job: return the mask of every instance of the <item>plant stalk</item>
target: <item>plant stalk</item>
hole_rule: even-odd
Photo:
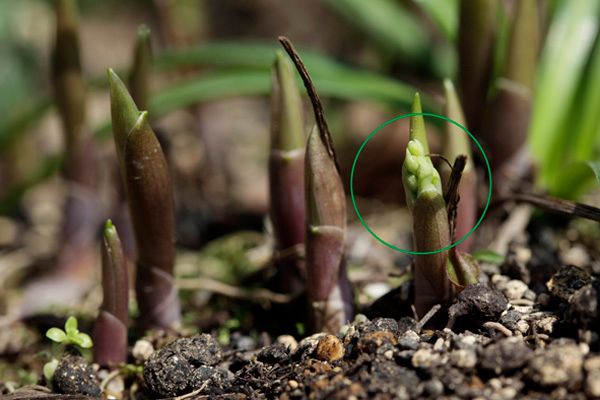
[[[333,143],[320,98],[305,66],[289,39],[280,36],[280,42],[294,63],[302,79],[312,104],[315,117],[316,125],[309,136],[306,149],[305,164],[306,208],[306,279],[309,302],[309,320],[312,330],[337,333],[341,327],[351,319],[353,311],[351,286],[346,273],[345,256],[346,214],[345,195]]]
[[[402,171],[405,194],[408,206],[413,218],[413,242],[415,251],[424,252],[435,251],[450,245],[448,216],[442,190],[441,179],[421,141],[426,135],[424,129],[423,116],[412,116],[411,126],[420,127],[416,130],[411,130]],[[433,254],[414,256],[415,306],[418,316],[424,316],[435,304],[447,305],[454,293],[452,286],[447,274],[448,251],[444,251]]]
[[[129,292],[127,264],[118,234],[110,219],[105,225],[101,247],[102,257],[102,274],[103,302],[93,330],[93,357],[95,362],[103,366],[114,366],[126,362],[127,353],[128,306]]]
[[[272,111],[271,128],[271,151],[269,161],[269,178],[270,216],[273,226],[277,253],[281,253],[294,247],[305,243],[305,227],[306,221],[304,185],[304,123],[302,113],[302,102],[296,83],[292,65],[282,52],[278,52],[272,74],[272,84],[271,107]],[[285,293],[297,293],[304,288],[304,264],[299,257],[278,260],[276,255],[277,270],[280,275],[279,289]]]
[[[111,112],[115,142],[136,239],[138,253],[136,279],[136,294],[140,311],[140,323],[143,328],[171,328],[180,323],[180,307],[173,276],[175,252],[175,225],[174,208],[170,174],[164,154],[156,137],[148,121],[148,112],[139,111],[123,83],[110,68],[108,72],[111,98]]]
[[[454,160],[460,155],[465,155],[467,159],[458,188],[459,198],[454,236],[451,240],[462,238],[472,229],[475,223],[477,210],[477,193],[476,188],[477,178],[471,150],[470,139],[465,131],[450,122],[446,122],[442,140],[442,155],[449,160]],[[451,81],[447,79],[444,84],[446,102],[444,111],[446,116],[452,120],[464,126],[466,123],[458,97]],[[444,191],[452,169],[443,163],[440,167]],[[460,250],[468,252],[471,248],[473,240],[472,235],[456,247]]]

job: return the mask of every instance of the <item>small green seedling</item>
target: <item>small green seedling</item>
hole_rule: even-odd
[[[72,316],[67,319],[64,330],[54,327],[49,329],[46,333],[46,337],[55,342],[64,345],[64,346],[73,345],[82,349],[88,349],[92,347],[93,343],[91,337],[87,334],[79,331],[77,319]]]
[[[66,321],[64,330],[56,327],[49,328],[45,336],[63,348],[67,346],[73,346],[81,350],[90,349],[93,345],[92,339],[89,335],[78,330],[78,324],[77,320],[74,316],[70,316]],[[43,367],[43,373],[47,382],[51,382],[59,362],[60,361],[54,356],[51,361],[47,362]],[[56,349],[52,352],[56,355],[59,353]]]

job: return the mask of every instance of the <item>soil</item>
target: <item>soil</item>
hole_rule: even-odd
[[[144,368],[128,374],[123,369],[113,376],[86,364],[83,358],[69,355],[62,359],[53,382],[53,392],[72,395],[60,398],[99,398],[99,381],[106,395],[112,386],[117,388],[117,394],[139,399],[488,399],[580,399],[600,397],[600,358],[598,336],[598,299],[600,289],[594,260],[588,268],[565,264],[557,269],[544,284],[521,274],[514,264],[525,260],[508,257],[502,265],[482,264],[482,283],[468,287],[460,293],[449,309],[434,312],[448,321],[446,326],[430,326],[441,319],[429,314],[430,321],[418,321],[407,315],[400,318],[368,318],[361,313],[337,335],[318,333],[298,340],[289,335],[273,336],[264,333],[256,338],[243,332],[230,332],[228,344],[220,344],[214,335],[204,334],[182,337],[181,332],[154,332],[133,344],[130,362]],[[58,398],[54,394],[29,387],[2,397],[11,400],[30,398]],[[523,250],[517,245],[512,245],[510,254]],[[410,293],[410,282],[405,282],[405,291]],[[365,308],[364,313],[371,315],[373,309]],[[388,301],[398,296],[383,296]],[[381,308],[382,299],[374,305]],[[535,258],[528,257],[527,265]]]

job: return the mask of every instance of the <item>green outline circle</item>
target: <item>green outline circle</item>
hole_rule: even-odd
[[[492,193],[492,176],[490,164],[487,156],[481,145],[474,136],[470,133],[468,129],[457,122],[441,115],[430,113],[410,113],[396,117],[385,122],[376,128],[363,142],[358,150],[353,162],[350,175],[350,188],[351,200],[355,211],[361,223],[364,227],[374,238],[387,247],[405,254],[418,255],[423,255],[436,254],[450,249],[466,240],[479,226],[488,210],[491,201]],[[406,117],[417,116],[432,117],[441,119],[451,123],[460,128],[469,135],[474,142],[481,153],[484,159],[486,166],[489,182],[489,187],[487,200],[483,211],[480,217],[472,229],[468,232],[460,239],[450,245],[440,249],[431,251],[412,251],[399,248],[389,243],[382,239],[373,232],[364,220],[358,209],[355,198],[353,185],[355,169],[360,155],[363,149],[372,137],[389,124]]]

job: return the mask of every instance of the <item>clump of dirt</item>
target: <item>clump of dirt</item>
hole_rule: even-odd
[[[150,392],[163,397],[177,396],[202,387],[209,388],[211,392],[223,387],[232,377],[230,372],[225,369],[212,367],[221,361],[222,355],[221,350],[216,340],[208,334],[203,334],[195,337],[177,339],[150,356],[144,367],[144,380]]]
[[[66,355],[60,361],[55,371],[53,378],[53,384],[56,391],[63,394],[79,394],[99,397],[101,392],[94,369],[89,365],[86,362],[82,357],[74,355]]]

